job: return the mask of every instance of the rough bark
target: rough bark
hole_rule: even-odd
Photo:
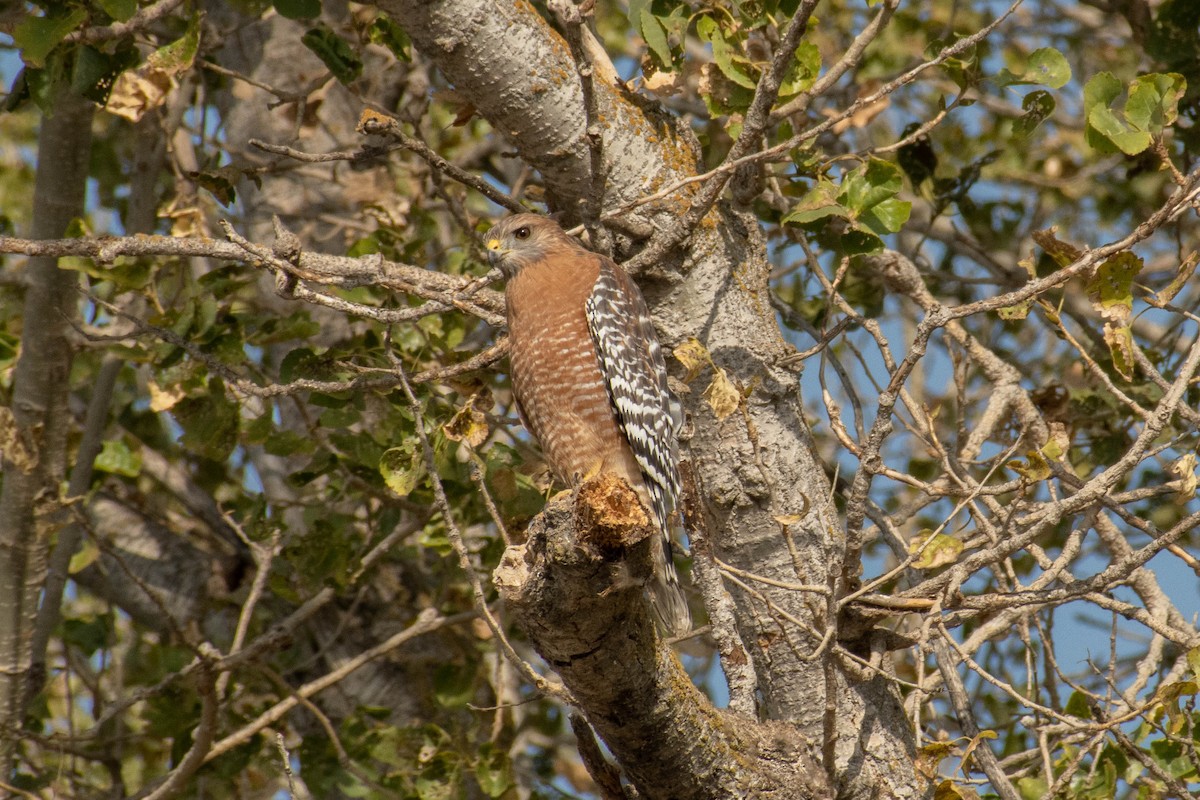
[[[494,577],[507,605],[545,660],[555,669],[639,791],[649,798],[668,797],[680,800],[738,797],[828,798],[833,796],[815,748],[790,724],[754,722],[741,715],[715,710],[695,686],[672,649],[656,636],[641,586],[651,569],[650,549],[658,539],[644,516],[625,513],[638,505],[635,493],[616,476],[602,476],[572,496],[555,498],[529,528],[527,543],[509,548]]]
[[[643,285],[668,349],[695,335],[740,387],[754,387],[738,412],[719,420],[701,397],[704,375],[684,401],[695,431],[686,446],[703,496],[704,517],[715,556],[736,567],[783,582],[829,585],[840,572],[845,536],[830,503],[828,481],[810,449],[795,372],[779,362],[793,351],[782,339],[767,296],[768,265],[762,233],[753,216],[719,205],[691,234],[682,252],[669,257],[657,272],[679,273],[669,281]],[[530,6],[482,0],[386,0],[378,5],[399,19],[417,46],[546,179],[553,206],[572,211],[590,184],[586,116],[579,81],[565,42]],[[753,594],[733,589],[739,632],[755,665],[766,716],[795,723],[804,735],[819,741],[830,730],[836,739],[836,767],[843,794],[859,797],[912,796],[918,793],[912,766],[912,737],[894,686],[880,673],[849,673],[831,645],[817,652],[834,619],[823,598],[761,583]],[[603,118],[598,120],[606,159],[605,210],[696,173],[697,154],[688,137],[645,102],[632,102],[623,89],[598,84]],[[689,196],[686,190],[655,209],[654,223],[666,227]],[[620,709],[596,708],[588,714],[620,714]],[[833,687],[835,703],[826,708],[826,687]],[[784,530],[777,517],[799,518]],[[780,623],[781,611],[802,624]]]
[[[493,0],[456,0],[452,2],[423,2],[419,0],[386,0],[375,5],[397,18],[422,52],[517,151],[521,158],[541,172],[553,206],[572,213],[591,181],[585,107],[576,68],[566,42],[527,3],[506,3]],[[598,80],[595,85],[602,118],[594,121],[601,129],[607,161],[605,208],[657,191],[679,177],[694,174],[700,163],[692,134],[681,129],[667,112],[633,104],[624,88]],[[686,210],[687,190],[653,210],[663,221]],[[598,76],[612,71],[599,68]]]
[[[0,760],[6,776],[17,746],[12,731],[21,727],[25,696],[31,677],[31,640],[38,599],[45,576],[47,547],[54,533],[49,522],[59,508],[59,486],[64,476],[70,417],[67,406],[72,351],[67,337],[77,309],[76,272],[58,269],[57,258],[31,258],[27,267],[20,355],[13,374],[12,409],[0,419],[3,464],[3,488],[0,497]],[[32,238],[62,237],[73,218],[82,216],[94,105],[63,86],[55,97],[52,113],[43,118],[38,140],[39,155],[33,202]]]

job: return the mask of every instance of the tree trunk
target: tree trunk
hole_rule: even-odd
[[[70,419],[67,404],[72,353],[68,335],[71,320],[77,316],[77,272],[59,269],[56,258],[30,258],[27,268],[20,355],[14,370],[11,410],[0,409],[0,437],[3,443],[3,487],[0,498],[0,759],[7,777],[16,749],[16,737],[10,734],[22,726],[27,686],[40,684],[41,676],[31,675],[31,636],[45,574],[47,549],[55,533],[50,522],[60,507],[60,484],[64,477]],[[94,105],[63,86],[58,89],[52,112],[43,118],[38,141],[38,163],[33,203],[32,238],[62,238],[73,218],[82,217]]]
[[[692,337],[698,337],[744,397],[736,412],[719,419],[700,394],[709,376],[702,376],[683,399],[694,433],[685,445],[700,490],[707,548],[697,548],[697,559],[716,557],[736,568],[783,583],[813,585],[829,592],[805,593],[762,582],[732,593],[738,634],[753,663],[766,717],[791,723],[810,741],[827,743],[842,794],[849,797],[914,796],[918,791],[912,764],[914,741],[895,686],[880,670],[852,670],[837,638],[822,639],[837,623],[831,610],[844,556],[845,536],[831,504],[829,482],[811,450],[795,370],[780,364],[794,350],[784,342],[768,299],[769,269],[762,232],[753,216],[720,204],[703,219],[683,245],[652,271],[668,280],[642,284],[667,352]],[[576,66],[562,37],[529,7],[486,0],[386,0],[377,4],[398,19],[416,45],[545,179],[553,208],[573,213],[592,185],[585,105]],[[605,157],[604,210],[696,175],[701,160],[693,138],[668,115],[620,86],[595,83],[601,118],[589,122],[600,129]],[[640,212],[657,229],[669,229],[686,210],[694,191],[685,189]],[[621,709],[602,706],[584,707],[590,720],[622,718]]]

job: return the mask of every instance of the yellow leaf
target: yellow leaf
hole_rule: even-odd
[[[1123,323],[1127,321],[1132,311],[1132,288],[1133,280],[1143,267],[1142,259],[1130,252],[1126,251],[1113,256],[1098,266],[1087,284],[1089,299],[1104,318],[1114,323]]]
[[[961,767],[964,775],[969,771],[969,763],[974,751],[979,745],[982,739],[997,739],[998,737],[995,731],[989,730],[983,730],[976,736],[971,739],[962,756],[962,763]]]
[[[689,339],[673,351],[674,356],[688,371],[683,381],[690,382],[698,375],[705,365],[711,363],[711,357],[704,345],[695,337]]]
[[[728,376],[724,369],[716,366],[712,381],[703,394],[718,420],[726,418],[737,410],[742,398],[741,394]]]
[[[97,545],[89,540],[85,540],[81,547],[72,557],[69,562],[68,573],[74,575],[78,573],[97,560],[100,555],[100,551]]]
[[[922,530],[909,544],[909,554],[915,557],[912,567],[918,569],[930,569],[954,563],[965,548],[963,542],[955,537],[926,530]]]
[[[945,741],[937,741],[922,746],[918,752],[915,764],[916,770],[931,780],[936,777],[938,764],[953,753],[955,746],[953,742]]]
[[[1188,283],[1195,272],[1200,259],[1196,252],[1191,252],[1180,266],[1175,277],[1167,287],[1155,294],[1150,303],[1160,307],[1172,301],[1177,293]]]
[[[1058,440],[1052,438],[1039,451],[1047,460],[1058,460],[1064,455],[1064,450],[1061,444]]]
[[[1001,319],[1008,321],[1021,320],[1026,318],[1034,302],[1035,297],[1030,297],[1012,306],[1007,306],[997,309],[997,313]],[[1020,260],[1017,265],[1025,269],[1031,280],[1037,277],[1032,253],[1029,258]]]
[[[475,397],[458,411],[452,419],[443,426],[443,431],[446,437],[452,441],[463,441],[473,448],[477,448],[485,442],[490,434],[485,414],[475,407]]]
[[[1053,226],[1047,229],[1036,231],[1031,235],[1034,240],[1061,268],[1067,266],[1082,257],[1082,251],[1072,244],[1058,239],[1056,235],[1058,230],[1057,226]]]
[[[964,797],[957,786],[950,780],[944,780],[939,783],[935,789],[934,800],[963,800]]]
[[[1196,681],[1200,683],[1200,645],[1189,650],[1186,657],[1189,666]]]
[[[108,112],[137,123],[146,112],[163,104],[173,86],[173,80],[165,71],[151,68],[144,68],[139,71],[125,71],[118,76],[109,95],[105,108]]]
[[[410,444],[409,446],[392,448],[386,451],[381,458],[379,466],[380,472],[388,487],[400,497],[406,497],[417,488],[425,474],[425,463],[418,449]]]
[[[1178,477],[1181,485],[1177,488],[1176,501],[1182,504],[1190,501],[1196,494],[1198,480],[1195,472],[1197,464],[1197,457],[1195,453],[1188,453],[1179,459],[1171,465],[1170,471]]]
[[[1021,477],[1030,482],[1035,482],[1047,479],[1052,474],[1049,464],[1046,459],[1040,452],[1034,451],[1027,452],[1028,463],[1017,460],[1012,460],[1006,463],[1007,467],[1018,473]]]
[[[1131,329],[1129,325],[1117,326],[1107,322],[1104,327],[1104,338],[1109,347],[1114,369],[1127,381],[1133,381],[1133,343]]]
[[[152,380],[148,383],[150,396],[150,410],[156,412],[167,411],[187,395],[179,385],[165,390]]]

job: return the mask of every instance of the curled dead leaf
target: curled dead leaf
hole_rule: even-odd
[[[1109,347],[1114,369],[1125,381],[1132,381],[1134,376],[1134,365],[1132,331],[1129,325],[1115,325],[1111,322],[1104,325],[1104,338]]]
[[[110,113],[136,123],[149,111],[162,105],[173,87],[174,81],[164,70],[145,68],[138,71],[125,71],[117,77],[104,108]]]
[[[486,415],[476,407],[477,396],[473,396],[442,428],[446,437],[452,441],[463,442],[473,448],[478,448],[486,441],[490,433]]]
[[[711,356],[703,344],[697,339],[693,337],[674,349],[673,355],[688,371],[683,381],[690,382],[696,378],[706,364],[711,364]]]
[[[1196,496],[1198,481],[1196,473],[1197,457],[1195,453],[1188,453],[1173,463],[1170,467],[1170,472],[1178,477],[1180,483],[1176,491],[1176,501],[1181,504],[1188,502]]]
[[[737,410],[742,399],[741,393],[734,384],[723,368],[715,367],[712,381],[704,392],[703,396],[713,411],[718,420],[722,420],[732,414]]]

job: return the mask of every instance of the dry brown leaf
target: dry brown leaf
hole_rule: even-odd
[[[712,381],[703,394],[718,420],[722,420],[732,414],[738,409],[742,396],[723,368],[715,367]]]

